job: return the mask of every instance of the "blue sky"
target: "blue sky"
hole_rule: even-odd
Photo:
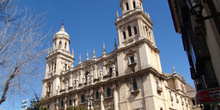
[[[120,0],[21,0],[20,5],[21,7],[25,7],[37,9],[39,12],[42,11],[47,10],[48,12],[45,22],[46,23],[44,31],[52,29],[53,35],[60,30],[61,24],[64,18],[66,32],[70,35],[70,49],[74,49],[75,57],[75,66],[78,62],[80,52],[82,56],[82,60],[86,60],[86,55],[87,49],[89,52],[89,57],[92,58],[92,51],[94,46],[95,48],[97,57],[102,56],[102,46],[105,42],[106,52],[108,53],[114,50],[114,40],[117,36],[116,26],[114,24],[116,16],[116,11],[119,11],[119,15],[121,15],[121,10],[119,6]],[[187,83],[194,86],[193,82],[190,76],[189,65],[187,57],[182,45],[181,35],[176,33],[173,24],[167,0],[143,0],[143,6],[145,11],[150,14],[151,19],[154,24],[153,29],[155,39],[157,47],[161,51],[160,56],[162,67],[163,73],[173,73],[172,65],[174,65],[177,73],[178,73],[184,77]],[[18,100],[12,104],[11,102],[7,101],[0,108],[6,110],[20,110],[21,100],[27,98],[30,100],[35,95],[29,95],[27,96],[19,96]],[[41,80],[43,79],[38,79],[39,85],[37,89],[37,93],[41,94]],[[52,40],[53,36],[52,35],[48,41],[48,45],[52,46]],[[6,108],[4,107],[12,106],[14,107]]]

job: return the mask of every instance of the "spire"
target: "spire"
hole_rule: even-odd
[[[50,52],[48,48],[48,56]]]
[[[72,55],[74,58],[74,49],[72,49]]]
[[[173,64],[173,73],[177,73],[176,72]]]
[[[64,24],[64,18],[62,21],[62,25],[60,31],[65,31]]]
[[[118,49],[117,48],[116,38],[115,40],[114,38],[114,50]]]
[[[81,64],[81,53],[79,56],[79,64]]]
[[[116,20],[120,19],[119,18],[119,15],[117,10],[116,12]]]
[[[93,59],[96,58],[95,52],[95,48],[93,48]]]
[[[89,56],[88,51],[87,49],[87,55],[86,60],[89,60]]]
[[[106,55],[105,44],[104,42],[103,45],[103,55]]]

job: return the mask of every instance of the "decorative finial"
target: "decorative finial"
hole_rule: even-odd
[[[176,72],[173,64],[173,73],[177,73]]]
[[[64,24],[64,18],[62,21],[62,25],[60,31],[65,31]]]
[[[103,55],[106,55],[105,44],[104,42],[103,45]]]
[[[87,49],[87,55],[86,60],[89,60],[89,56],[88,51]]]
[[[81,54],[79,54],[79,64],[81,64]]]
[[[95,48],[93,48],[93,59],[96,58],[95,52]]]
[[[119,17],[118,11],[116,11],[116,19],[120,18]]]
[[[115,40],[114,38],[114,50],[118,49],[117,48],[116,38]]]
[[[62,25],[64,25],[64,19],[62,19]]]
[[[72,49],[72,55],[74,58],[74,49]]]

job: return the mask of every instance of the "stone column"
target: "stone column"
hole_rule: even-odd
[[[60,81],[60,87],[62,91],[64,89],[64,85],[63,78],[61,78]]]
[[[67,108],[67,104],[68,100],[67,102],[67,97],[65,97],[64,102],[64,110],[68,109]]]
[[[104,105],[104,95],[103,88],[102,86],[100,91],[101,95],[101,101],[100,99],[101,110],[105,110]]]
[[[94,67],[91,67],[90,78],[90,84],[92,84],[94,80]]]
[[[69,87],[73,87],[73,84],[72,86],[73,82],[73,74],[70,74]]]
[[[107,65],[103,65],[103,76],[107,75],[106,66]]]
[[[75,106],[78,106],[78,94],[75,94],[74,101],[75,102]]]
[[[82,70],[80,70],[79,75],[79,82],[80,84],[83,83],[82,78],[83,78],[82,75]]]
[[[118,94],[117,89],[115,84],[113,85],[114,87],[113,86],[114,92],[113,90],[114,97],[113,95],[114,99],[114,110],[119,110],[118,105]]]
[[[55,105],[55,109],[58,110],[59,110],[59,100],[57,98]]]
[[[99,78],[97,76],[97,66],[95,64],[93,70],[94,79],[95,79]]]
[[[75,106],[75,99],[73,98],[71,98],[72,102],[72,106]]]

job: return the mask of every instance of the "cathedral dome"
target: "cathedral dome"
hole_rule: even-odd
[[[54,36],[54,38],[59,37],[65,37],[69,38],[69,34],[66,32],[65,31],[64,25],[63,24],[60,30],[60,31],[57,32]]]

